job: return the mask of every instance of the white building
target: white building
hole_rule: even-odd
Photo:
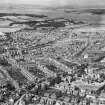
[[[5,33],[0,32],[0,39],[6,39]]]

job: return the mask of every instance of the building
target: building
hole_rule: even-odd
[[[6,39],[5,33],[0,32],[0,40]]]

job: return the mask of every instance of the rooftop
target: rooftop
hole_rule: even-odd
[[[72,83],[72,84],[84,90],[88,90],[92,91],[92,90],[96,91],[105,84],[105,82],[99,83],[89,84],[85,82],[79,80]]]

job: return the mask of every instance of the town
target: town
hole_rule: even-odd
[[[41,15],[41,16],[33,15],[7,14],[3,13],[5,14],[0,14],[0,20],[8,21],[12,20],[8,26],[12,28],[7,30],[7,32],[0,32],[0,105],[105,105],[105,30],[103,25],[99,28],[90,26],[89,24],[84,21],[81,21],[70,18],[71,19],[63,18],[58,18],[50,19],[46,16]]]

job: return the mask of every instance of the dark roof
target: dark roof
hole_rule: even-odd
[[[9,50],[18,50],[18,49],[14,47],[10,47],[12,48],[9,48]]]

